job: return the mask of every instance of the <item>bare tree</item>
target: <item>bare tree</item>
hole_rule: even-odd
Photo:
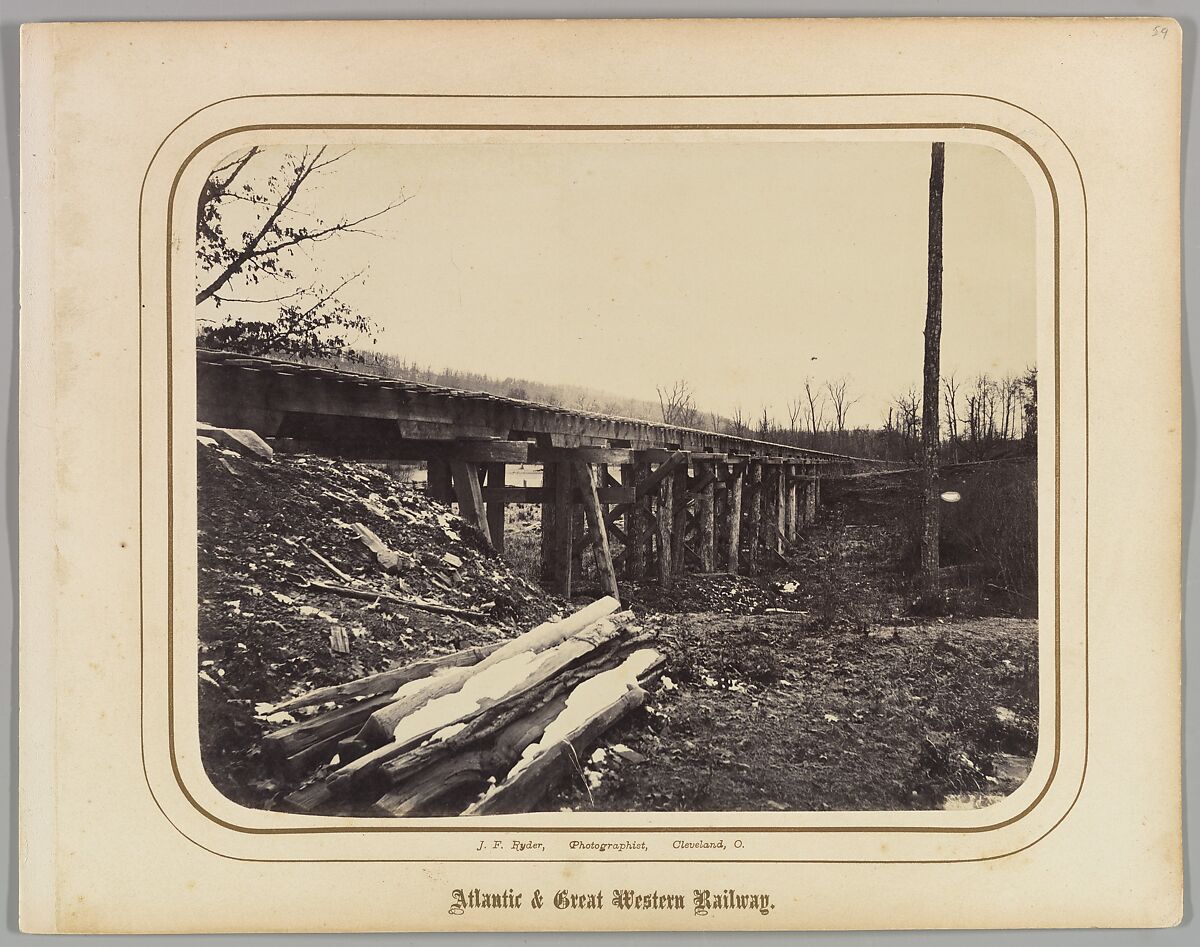
[[[909,390],[894,399],[895,418],[892,424],[901,437],[907,451],[916,440],[919,429],[920,401],[915,387],[910,386]],[[889,409],[889,421],[892,417],[892,409]]]
[[[988,375],[984,373],[974,379],[972,388],[967,392],[965,399],[967,412],[964,420],[966,424],[966,434],[973,456],[977,459],[985,455],[998,434],[996,421],[997,403],[1000,397],[1001,386]]]
[[[814,386],[811,379],[806,378],[804,386],[807,406],[811,437],[811,445],[816,446],[817,438],[824,424],[824,398],[819,386]]]
[[[959,422],[957,401],[960,385],[953,373],[942,378],[943,396],[947,434],[956,463],[958,460]]]
[[[771,429],[771,424],[768,412],[768,408],[764,405],[758,423],[757,434],[760,439],[767,439]]]
[[[804,403],[798,395],[795,399],[792,399],[787,402],[787,408],[789,420],[789,432],[794,434],[796,430],[797,424],[803,410]]]
[[[741,405],[737,405],[733,409],[730,420],[730,432],[733,436],[744,437],[748,432],[748,428],[746,423],[743,409]]]
[[[1037,367],[1029,367],[1021,378],[1022,393],[1023,433],[1023,439],[1031,446],[1036,448],[1037,440]]]
[[[999,384],[1000,395],[1002,399],[1002,407],[1000,435],[1001,439],[1008,440],[1016,438],[1021,416],[1022,392],[1022,385],[1020,377],[1008,375]]]
[[[840,437],[844,436],[846,429],[846,420],[849,409],[860,400],[859,398],[849,399],[847,393],[848,380],[845,376],[834,382],[826,382],[826,387],[834,413],[836,429]]]
[[[939,405],[940,343],[942,325],[943,225],[943,203],[945,148],[944,142],[934,142],[932,146],[929,185],[927,307],[924,336],[923,402],[922,437],[925,494],[921,541],[921,575],[923,590],[928,597],[939,591],[940,550],[940,530],[939,450],[940,446]]]
[[[669,389],[661,386],[656,386],[663,422],[674,426],[689,427],[694,426],[697,415],[696,405],[688,381],[681,379],[674,382]]]
[[[589,392],[585,391],[579,391],[574,398],[574,406],[576,410],[587,413],[596,413],[601,412],[602,407],[598,400]]]
[[[326,147],[284,155],[280,165],[254,173],[264,159],[264,151],[256,146],[236,155],[213,170],[202,185],[197,207],[196,232],[197,274],[196,305],[211,301],[218,307],[229,304],[261,305],[276,313],[257,320],[231,316],[223,323],[200,319],[199,343],[258,355],[279,351],[300,355],[328,356],[343,355],[353,340],[344,333],[371,334],[376,330],[373,320],[352,308],[339,295],[346,287],[365,278],[365,268],[327,284],[317,281],[305,285],[290,265],[295,255],[311,246],[348,233],[371,234],[365,225],[402,205],[409,198],[402,196],[366,213],[329,221],[299,210],[295,200],[320,175],[351,152],[347,150],[332,155]],[[264,296],[259,290],[263,284],[275,287]]]

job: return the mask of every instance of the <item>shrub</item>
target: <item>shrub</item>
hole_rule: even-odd
[[[980,606],[979,595],[963,594],[962,589],[998,592],[1009,597],[1011,606],[1023,615],[1036,615],[1037,598],[1037,467],[1031,463],[1008,463],[966,468],[968,472],[955,478],[944,477],[941,487],[961,493],[960,502],[941,504],[940,557],[948,598],[918,603],[917,611],[922,614],[971,611]],[[899,520],[904,542],[898,558],[902,571],[914,578],[919,566],[919,540],[921,525],[921,493],[918,485]]]
[[[941,527],[941,549],[944,563],[966,565],[970,584],[990,584],[1021,599],[1026,610],[1036,608],[1037,582],[1037,488],[1036,469],[1033,464],[1007,464],[978,469],[961,488],[962,501],[944,506]]]

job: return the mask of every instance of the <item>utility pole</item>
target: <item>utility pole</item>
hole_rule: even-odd
[[[939,461],[940,342],[942,319],[942,249],[945,142],[933,142],[932,146],[929,191],[928,237],[928,280],[924,354],[922,439],[924,474],[924,505],[921,542],[921,586],[924,595],[928,600],[939,593],[939,550],[940,518]]]

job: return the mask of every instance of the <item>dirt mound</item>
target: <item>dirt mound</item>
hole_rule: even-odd
[[[285,715],[262,716],[268,705],[320,686],[341,683],[392,665],[509,637],[557,611],[557,602],[514,572],[452,510],[374,466],[303,455],[280,455],[272,462],[203,442],[198,444],[199,664],[201,747],[204,763],[215,785],[231,799],[248,805],[267,806],[280,789],[263,766],[256,748],[264,733],[286,723]],[[486,615],[484,621],[439,614],[388,599],[354,598],[313,584],[350,587]],[[353,524],[364,525],[403,560],[398,575],[388,575],[361,540]]]

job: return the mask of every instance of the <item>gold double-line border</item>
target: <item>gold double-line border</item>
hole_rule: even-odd
[[[191,150],[174,175],[168,195],[164,252],[165,263],[167,452],[167,651],[168,737],[171,771],[182,794],[201,815],[224,829],[250,835],[323,835],[421,832],[480,833],[482,824],[422,826],[399,820],[383,820],[378,824],[284,828],[253,828],[230,822],[206,810],[185,785],[177,763],[175,735],[174,563],[175,533],[174,463],[173,286],[171,238],[175,227],[174,206],[180,180],[197,154],[225,138],[253,131],[703,131],[976,130],[995,134],[1018,145],[1035,161],[1047,181],[1052,201],[1053,251],[1053,318],[1055,398],[1060,400],[1061,229],[1059,195],[1053,177],[1041,155],[1026,141],[1006,128],[975,122],[816,123],[356,123],[320,123],[266,122],[234,126],[211,136]],[[1000,830],[1024,818],[1043,800],[1058,773],[1061,754],[1062,707],[1061,670],[1061,414],[1056,403],[1054,422],[1055,461],[1054,554],[1054,755],[1049,776],[1036,797],[1019,813],[993,825],[960,827],[852,825],[842,826],[643,826],[576,826],[504,825],[496,830],[504,833],[740,833],[869,833],[971,835]],[[154,161],[172,134],[201,111],[235,100],[313,98],[607,100],[692,100],[933,97],[972,98],[1002,103],[1030,115],[1056,135],[1079,171],[1078,163],[1061,137],[1041,118],[1011,102],[991,96],[944,93],[885,93],[697,96],[688,95],[610,96],[462,95],[318,93],[233,96],[208,104],[185,118],[159,144],[144,175],[139,205],[139,297],[144,306],[141,248],[146,184]],[[993,860],[1027,849],[1059,825],[1078,801],[1079,790],[1065,812],[1037,839],[1007,854],[957,859],[606,859],[602,863],[839,863],[862,864],[945,863]],[[1084,217],[1084,326],[1085,484],[1088,472],[1087,363],[1087,260],[1086,191],[1079,173]],[[1087,685],[1087,502],[1084,498],[1084,744],[1082,784],[1087,765],[1088,714]],[[237,858],[203,847],[223,857],[249,861],[382,862],[435,862],[476,863],[478,859],[358,859],[354,858],[276,859]],[[142,704],[140,716],[144,736],[145,616],[144,565],[139,564],[139,580],[143,602],[141,636],[142,668]],[[574,861],[574,859],[501,859],[521,864]],[[139,499],[145,498],[144,466],[139,466]],[[144,775],[150,785],[143,737],[142,750]],[[139,358],[139,385],[141,389],[144,360]],[[139,522],[139,543],[143,546],[144,522]],[[142,434],[143,412],[139,403],[139,430]],[[144,444],[139,441],[139,459],[144,453]],[[144,345],[139,334],[139,356]]]

